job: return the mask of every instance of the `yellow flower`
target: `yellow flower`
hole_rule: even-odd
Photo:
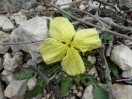
[[[69,21],[69,20],[63,17],[57,17],[50,21],[50,26],[49,33],[52,38],[48,38],[43,41],[39,48],[41,54],[44,61],[48,64],[49,64],[62,60],[61,65],[63,70],[68,74],[73,76],[79,74],[83,74],[85,71],[85,67],[82,59],[80,55],[79,56],[79,51],[84,52],[89,51],[93,49],[95,49],[101,46],[102,44],[100,38],[99,40],[99,35],[97,30],[93,28],[91,29],[86,29],[80,30],[76,32],[73,26]]]

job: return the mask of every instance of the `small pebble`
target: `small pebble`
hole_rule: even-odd
[[[77,95],[79,97],[83,96],[82,95],[82,92],[78,92]]]
[[[73,93],[76,94],[78,93],[78,90],[74,89],[76,90],[73,90]]]

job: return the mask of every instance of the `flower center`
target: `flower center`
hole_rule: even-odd
[[[68,45],[68,47],[71,47],[71,41]]]

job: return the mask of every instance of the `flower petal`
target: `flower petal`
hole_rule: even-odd
[[[83,52],[90,51],[90,50],[98,48],[102,45],[101,40],[100,40],[98,31],[96,29],[92,28],[93,29],[86,29],[80,30],[75,34],[72,44],[73,46]]]
[[[61,43],[56,40],[51,38],[48,38],[44,40],[40,46],[39,49],[43,59],[47,64],[49,64],[59,61],[65,56],[67,49],[67,48],[66,44]]]
[[[70,47],[69,49],[68,47],[67,54],[63,59],[61,65],[62,65],[62,69],[68,74],[73,76],[79,74],[81,74],[85,72],[85,67],[83,62],[81,56],[80,56],[78,51],[72,47]]]
[[[54,18],[54,19],[50,21],[50,28],[49,33],[51,37],[61,42],[70,42],[73,37],[75,33],[74,27],[73,26],[67,18],[61,17],[58,17]]]

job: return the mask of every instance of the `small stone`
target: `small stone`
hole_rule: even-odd
[[[40,98],[43,99],[47,99],[44,97]]]
[[[77,95],[79,97],[83,96],[82,95],[82,92],[78,92]]]
[[[5,76],[5,80],[8,81],[9,84],[12,80],[14,80],[15,77],[13,73],[5,69],[4,70],[1,74],[3,75],[4,78]]]
[[[70,89],[76,90],[74,89],[76,89],[76,85],[75,84],[71,86]]]
[[[16,60],[18,65],[22,65],[23,61],[23,55],[24,57],[23,52],[16,52],[14,56],[14,57]]]
[[[20,12],[16,13],[13,13],[15,14],[11,15],[10,19],[13,20],[15,20],[15,23],[18,25],[22,24],[23,22],[27,20],[27,17]]]
[[[27,87],[26,88],[27,84],[27,80],[14,80],[10,82],[10,83],[6,88],[4,92],[4,95],[9,98],[16,99],[24,99],[24,96],[23,95],[25,94]]]
[[[6,33],[2,31],[0,31],[0,43],[6,43],[10,41],[10,34]],[[9,45],[5,45],[5,46],[0,45],[0,54],[4,54],[8,51],[9,47]]]
[[[81,91],[83,91],[83,87],[81,86],[76,87],[80,90],[79,91],[83,92]]]
[[[0,29],[1,27],[3,31],[9,31],[15,28],[15,27],[11,21],[6,17],[2,15],[0,15]]]
[[[97,71],[95,67],[93,67],[89,70],[88,74],[91,75],[96,75],[94,76],[95,78],[99,76],[98,75]]]
[[[120,84],[122,85],[118,84],[114,84],[112,88],[113,89],[113,93],[116,98],[117,99],[132,99],[132,93],[131,95],[132,91],[132,86],[130,85],[126,85]]]
[[[90,85],[88,86],[87,86],[83,94],[82,99],[94,99],[94,97],[92,93],[93,87],[94,86]]]
[[[37,80],[35,77],[31,77],[28,81],[27,85],[28,87],[28,89],[29,91],[33,89],[36,84]]]
[[[35,62],[31,59],[30,58],[27,62],[27,65],[30,66],[31,65],[37,67],[37,63]]]
[[[47,99],[48,99],[52,96],[50,92],[48,95],[47,93],[47,97],[46,95]]]
[[[66,4],[67,3],[71,3],[73,1],[71,0],[57,0],[56,5]],[[59,7],[62,9],[70,7],[68,6],[70,5],[66,5]]]
[[[76,99],[76,98],[73,94],[73,96],[68,99]]]
[[[34,99],[41,99],[42,97],[42,93],[39,94],[35,97],[31,98]]]
[[[131,58],[132,54],[132,50],[126,46],[124,45],[119,45],[115,47],[114,47],[111,54],[110,58],[114,63],[120,67],[120,69],[124,70],[128,70],[132,69],[132,56]]]
[[[8,53],[7,52],[4,56],[3,67],[7,70],[13,72],[14,72],[18,65],[16,59],[15,58],[11,58],[11,55]]]
[[[74,89],[73,92],[73,94],[77,94],[78,92],[78,90]]]
[[[97,59],[93,56],[88,56],[87,60],[91,62],[93,64],[95,64],[96,60]]]
[[[122,77],[125,78],[131,78],[132,76],[132,69],[124,71],[123,70]]]

